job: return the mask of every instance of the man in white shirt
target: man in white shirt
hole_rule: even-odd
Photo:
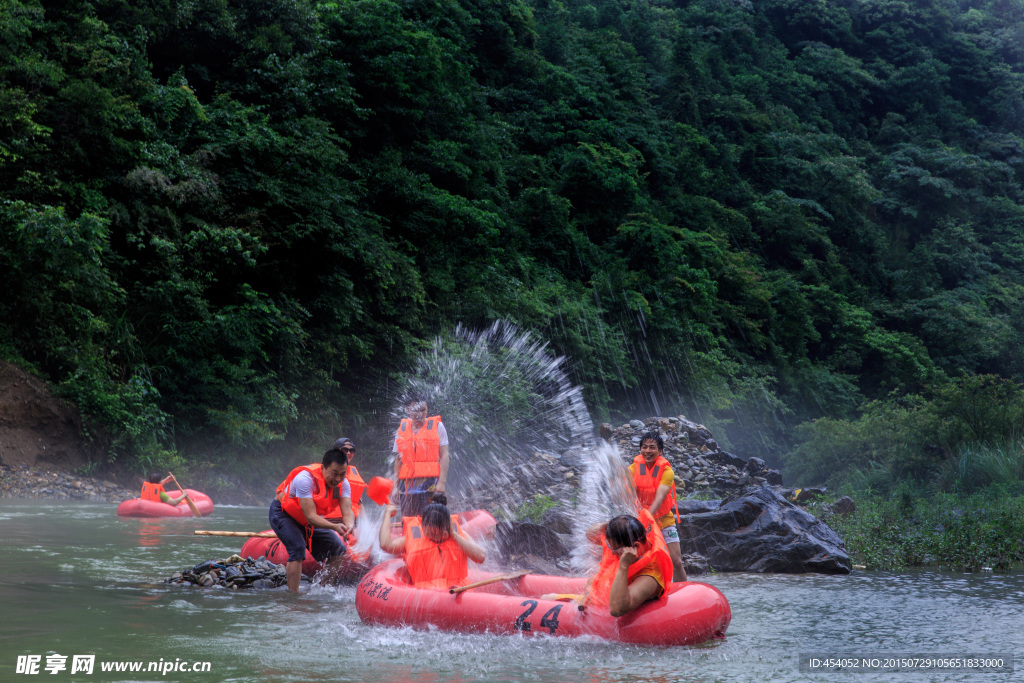
[[[301,575],[301,566],[308,550],[316,561],[323,563],[328,575],[337,574],[341,569],[346,547],[342,539],[352,530],[354,523],[351,501],[351,488],[346,478],[348,463],[347,454],[338,448],[325,452],[321,463],[294,468],[277,488],[275,500],[270,504],[269,517],[271,527],[288,551],[286,570],[288,589],[293,592],[298,592]],[[341,523],[330,522],[327,518],[338,516],[340,512]]]
[[[394,471],[400,496],[399,501],[403,516],[418,516],[434,493],[445,493],[449,463],[449,442],[447,432],[439,415],[428,417],[428,404],[424,398],[415,395],[406,404],[407,418],[403,419],[396,434],[394,449],[396,454]]]

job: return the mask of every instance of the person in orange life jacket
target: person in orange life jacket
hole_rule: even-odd
[[[446,489],[446,482],[449,465],[449,443],[447,431],[439,416],[428,416],[428,405],[425,398],[413,394],[406,403],[407,418],[403,419],[396,434],[394,447],[395,457],[394,479],[398,481],[399,501],[403,515],[418,516],[433,493],[443,494]]]
[[[286,574],[288,589],[297,593],[301,579],[301,565],[308,547],[314,559],[324,564],[328,578],[339,573],[346,548],[342,538],[352,529],[354,522],[351,506],[350,486],[346,479],[348,457],[342,450],[332,449],[325,452],[320,468],[295,467],[278,487],[276,498],[270,505],[269,516],[271,527],[288,551]],[[333,523],[323,516],[335,508],[340,508],[343,522]]]
[[[333,448],[343,452],[347,455],[348,464],[346,478],[349,484],[351,491],[351,503],[354,518],[358,518],[360,511],[360,505],[361,495],[366,486],[365,482],[362,478],[356,467],[351,462],[354,456],[356,450],[353,441],[346,437],[341,437],[335,441]]]
[[[639,518],[628,515],[620,515],[605,523],[593,525],[587,532],[588,539],[603,546],[604,551],[600,568],[588,587],[588,601],[596,605],[608,605],[611,616],[620,617],[636,609],[646,602],[660,597],[667,586],[667,575],[673,568],[656,520],[647,510],[641,510]]]
[[[178,497],[171,497],[163,488],[173,480],[171,475],[162,479],[159,472],[153,472],[148,477],[147,481],[143,483],[142,490],[140,496],[143,500],[147,500],[166,503],[175,506],[181,503],[185,499],[186,495],[183,491]]]
[[[674,473],[669,463],[663,456],[664,438],[656,431],[649,431],[641,437],[640,453],[629,466],[640,502],[646,508],[658,519],[667,548],[672,560],[674,582],[687,581],[687,576],[682,563],[679,537],[677,528],[678,516],[674,478]]]
[[[386,509],[379,535],[380,549],[390,553],[403,555],[412,581],[418,587],[446,588],[464,581],[468,573],[468,559],[481,564],[485,559],[485,552],[480,546],[464,535],[446,506],[446,497],[442,494],[434,494],[432,503],[423,510],[422,517],[412,516],[403,516],[403,536],[396,538],[392,537],[390,520],[397,510],[396,506],[389,504]]]

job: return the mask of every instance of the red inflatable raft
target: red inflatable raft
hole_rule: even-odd
[[[275,564],[286,564],[288,557],[287,550],[279,539],[254,537],[245,542],[239,554],[244,558],[257,559],[262,556]],[[496,521],[490,513],[484,510],[471,510],[457,515],[464,531],[471,537],[478,540],[483,540],[492,537]],[[358,578],[370,570],[369,553],[353,553],[347,555],[352,564],[351,571],[344,574],[346,578]],[[308,576],[314,576],[321,568],[321,564],[315,560],[307,550],[302,566],[302,573]],[[401,535],[401,526],[393,527],[393,533],[396,537]],[[270,529],[263,533],[272,533]]]
[[[520,579],[484,586],[453,595],[446,590],[413,588],[403,560],[397,559],[377,565],[358,584],[355,603],[363,623],[394,626],[407,625],[425,628],[429,625],[447,631],[505,634],[546,634],[571,637],[587,635],[628,643],[650,645],[689,645],[724,636],[731,619],[731,610],[725,596],[713,586],[696,582],[672,583],[661,598],[647,603],[625,616],[613,618],[607,608],[588,607],[581,612],[576,603],[539,599],[541,595],[549,593],[582,593],[587,579],[536,575],[526,575]],[[467,583],[483,580],[493,575],[471,570]]]
[[[117,515],[129,517],[155,518],[160,517],[193,517],[192,511],[184,500],[176,506],[161,502],[150,501],[139,498],[124,501],[117,507]],[[209,516],[214,510],[213,502],[206,494],[190,489],[184,489],[195,504],[202,516]],[[168,492],[173,498],[177,492]]]
[[[252,537],[242,547],[239,553],[241,557],[255,559],[263,557],[276,564],[286,564],[288,560],[288,552],[283,543],[277,538],[266,538]],[[372,566],[369,562],[369,553],[361,553],[349,551],[345,556],[346,564],[339,578],[343,580],[353,581],[363,575]],[[307,548],[301,568],[303,574],[311,577],[321,570],[322,564],[316,561]],[[350,539],[346,539],[346,545],[351,546]],[[274,533],[269,529],[262,533]]]

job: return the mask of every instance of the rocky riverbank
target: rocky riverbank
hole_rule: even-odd
[[[766,467],[764,461],[755,457],[747,460],[721,449],[709,430],[702,425],[689,421],[683,416],[673,417],[652,417],[645,420],[633,420],[617,428],[607,423],[601,425],[600,432],[602,438],[617,446],[627,461],[631,462],[639,452],[642,435],[653,430],[660,432],[664,440],[664,455],[675,472],[677,492],[681,497],[689,493],[708,493],[720,497],[748,487],[781,486],[783,482],[780,472]]]
[[[138,497],[140,489],[130,489],[114,482],[46,468],[0,465],[0,498],[30,498],[34,499],[83,500],[113,503],[119,503],[125,500]]]
[[[671,464],[676,476],[677,493],[682,498],[692,496],[722,499],[749,489],[772,485],[783,497],[792,493],[792,489],[783,489],[781,473],[765,466],[764,460],[754,457],[747,460],[721,449],[708,429],[679,416],[675,417],[651,417],[644,420],[633,420],[618,427],[605,423],[600,428],[601,437],[619,449],[625,463],[630,463],[638,453],[642,435],[652,429],[660,432],[664,440],[664,456]],[[456,501],[465,509],[478,508],[503,510],[510,515],[533,517],[531,506],[543,505],[546,499],[552,506],[574,499],[581,481],[585,456],[583,449],[575,448],[559,453],[537,451],[529,458],[507,470],[493,473],[488,479],[471,487]]]
[[[721,449],[709,430],[680,416],[633,420],[618,427],[603,423],[600,436],[615,447],[626,465],[638,455],[643,434],[657,430],[665,440],[663,454],[675,471],[681,521],[678,525],[685,568],[694,576],[712,570],[723,571],[848,573],[852,567],[842,540],[831,527],[799,506],[825,492],[820,489],[807,490],[784,488],[781,475],[758,458],[744,459]],[[459,501],[467,508],[480,507],[504,512],[508,520],[500,524],[496,538],[506,563],[545,573],[566,570],[568,557],[567,542],[586,457],[584,449],[571,449],[561,453],[538,452],[508,470],[497,472]],[[829,514],[849,514],[845,506],[840,510],[828,510]]]

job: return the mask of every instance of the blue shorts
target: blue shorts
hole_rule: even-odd
[[[288,551],[288,560],[302,562],[305,558],[306,552],[309,547],[309,539],[303,526],[282,509],[280,502],[276,499],[270,504],[269,519],[271,527]],[[331,557],[345,555],[346,547],[340,536],[334,530],[324,529],[313,529],[312,542],[312,556],[319,562],[323,562]]]

